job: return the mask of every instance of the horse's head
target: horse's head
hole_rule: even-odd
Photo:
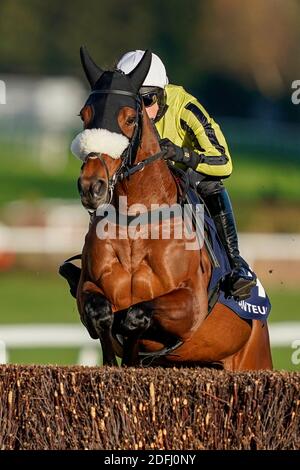
[[[140,138],[140,124],[142,109],[141,99],[139,94],[139,90],[148,72],[151,62],[151,51],[146,51],[141,61],[132,72],[126,75],[119,70],[104,71],[95,64],[84,47],[81,47],[80,53],[83,68],[91,87],[91,92],[80,113],[85,128],[73,141],[71,147],[72,152],[83,161],[80,177],[78,181],[78,187],[83,204],[87,209],[94,210],[100,205],[109,201],[115,184],[123,169],[133,163]]]

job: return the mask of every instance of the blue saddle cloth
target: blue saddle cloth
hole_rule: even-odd
[[[220,287],[219,294],[217,301],[218,302],[228,307],[241,317],[245,319],[266,321],[269,315],[271,308],[271,303],[260,281],[257,278],[257,284],[253,286],[251,296],[245,300],[237,301],[232,298],[225,298],[224,292],[222,291],[222,287]],[[219,281],[227,274],[231,272],[231,268],[229,262],[228,257],[222,244],[218,236],[215,225],[212,219],[206,214],[205,217],[205,224],[208,231],[213,250],[221,267],[214,268],[212,274],[209,286],[209,291],[214,290]],[[247,263],[246,263],[250,272],[253,272]]]

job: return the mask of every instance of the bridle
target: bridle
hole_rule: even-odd
[[[142,102],[140,94],[136,94],[128,91],[115,89],[105,89],[101,90],[95,90],[91,92],[89,96],[96,94],[113,94],[129,96],[134,98],[137,104],[137,110],[136,119],[134,123],[134,132],[131,138],[128,146],[121,155],[121,165],[114,174],[110,177],[107,165],[101,153],[93,152],[88,154],[84,160],[82,168],[90,157],[99,159],[105,170],[107,182],[106,191],[106,200],[105,204],[110,204],[112,200],[116,184],[120,181],[130,177],[136,172],[143,171],[145,167],[157,160],[162,159],[166,155],[167,151],[163,150],[135,164],[136,155],[141,138],[142,128]]]

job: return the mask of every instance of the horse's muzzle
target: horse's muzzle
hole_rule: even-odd
[[[78,189],[81,199],[83,206],[88,210],[96,210],[100,205],[105,203],[107,199],[107,182],[103,179],[96,179],[87,181],[83,181],[79,177],[78,184]]]

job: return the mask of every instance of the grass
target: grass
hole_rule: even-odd
[[[300,202],[300,189],[299,185],[300,169],[300,165],[295,163],[272,161],[271,157],[267,162],[265,156],[262,156],[261,160],[256,158],[254,159],[247,155],[236,156],[234,163],[234,168],[231,177],[225,181],[226,186],[229,190],[232,198],[239,202],[246,201],[256,202],[258,201],[277,202],[281,201],[287,203]]]
[[[0,293],[1,305],[0,328],[1,333],[1,324],[36,323],[78,323],[79,319],[76,304],[69,294],[65,281],[56,274],[32,272],[12,272],[0,274]],[[69,348],[59,349],[16,349],[9,352],[9,361],[19,363],[36,363],[73,364],[77,362],[78,350]],[[273,306],[270,318],[270,322],[299,321],[300,290],[289,289],[282,286],[268,291]],[[289,348],[273,348],[274,365],[275,369],[299,370],[299,365],[292,364],[291,357],[293,350]]]
[[[266,290],[271,300],[272,308],[269,319],[272,322],[300,321],[300,289],[293,289],[282,286],[281,287]]]
[[[43,169],[37,161],[33,160],[30,155],[11,156],[3,155],[0,153],[1,162],[0,183],[1,187],[0,200],[0,206],[8,202],[15,200],[22,199],[30,201],[42,198],[65,198],[70,199],[78,197],[76,183],[80,169],[80,162],[73,157],[69,158],[66,165],[52,173]]]
[[[8,323],[12,324],[25,323],[70,323],[79,322],[78,314],[75,300],[69,295],[66,281],[62,278],[55,274],[42,273],[38,272],[11,272],[0,275],[0,288],[1,310],[0,323]]]
[[[270,317],[270,322],[282,322],[289,321],[300,322],[300,290],[292,289],[280,286],[276,289],[269,289],[268,294],[271,300],[272,306]],[[294,349],[286,347],[281,347],[279,348],[273,348],[272,352],[274,367],[277,369],[293,370],[300,371],[300,364],[292,364],[292,356]]]
[[[25,349],[13,349],[9,352],[8,359],[9,363],[18,364],[44,364],[61,365],[65,365],[76,364],[78,359],[78,350],[75,348],[54,348],[48,349],[27,348]]]
[[[273,348],[272,351],[273,364],[275,369],[277,370],[300,371],[300,364],[293,364],[292,359],[292,355],[295,350],[291,348],[284,348],[280,347],[282,348]],[[299,353],[297,357],[300,357]]]

